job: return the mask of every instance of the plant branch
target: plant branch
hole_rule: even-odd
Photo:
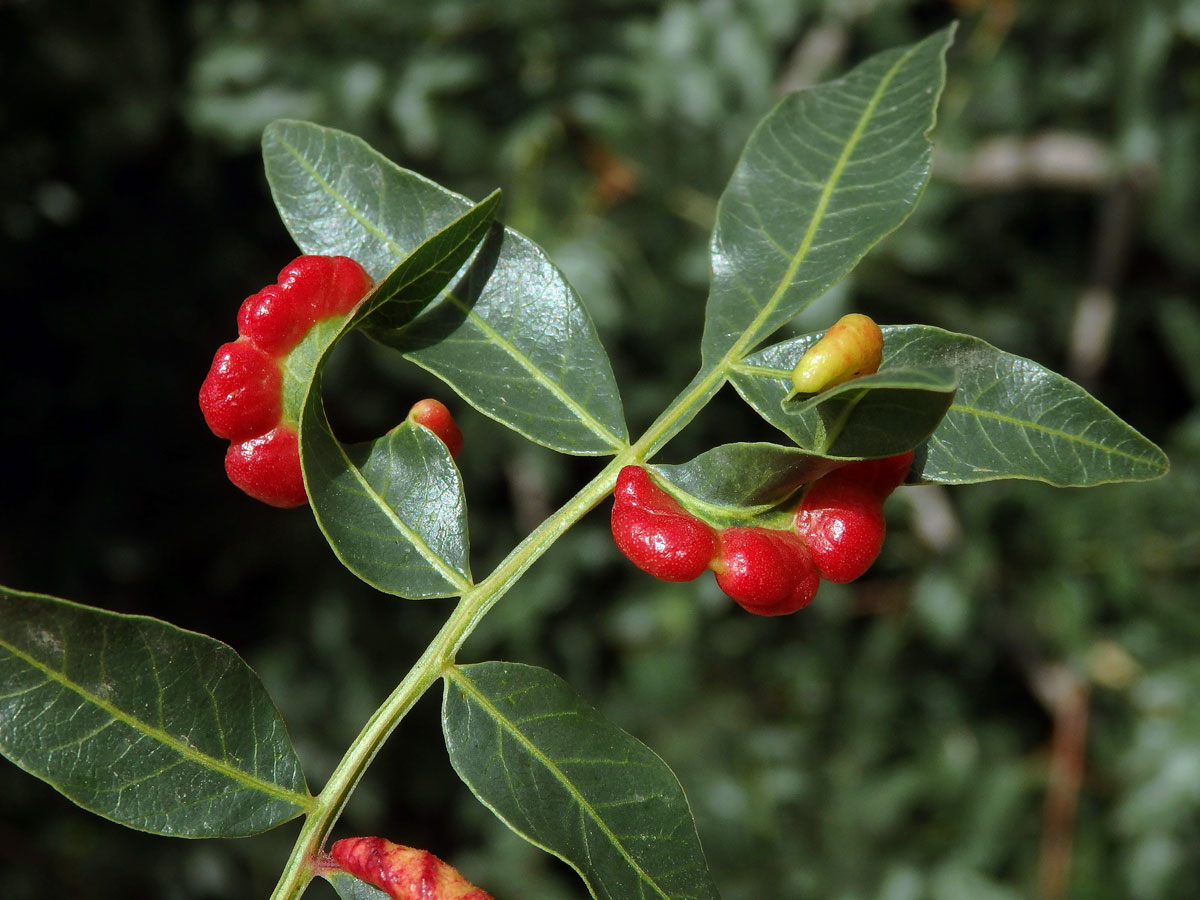
[[[374,713],[347,750],[319,795],[301,830],[270,900],[298,900],[314,875],[321,850],[363,774],[402,719],[431,686],[453,665],[458,652],[484,617],[522,575],[555,541],[612,491],[621,467],[646,461],[689,422],[725,382],[731,366],[744,349],[740,341],[715,366],[701,371],[636,443],[626,447],[578,493],[520,542],[487,577],[463,594],[451,615],[400,683]]]

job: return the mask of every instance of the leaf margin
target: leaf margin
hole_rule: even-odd
[[[335,529],[333,522],[355,517],[334,508],[329,498],[340,493],[333,490],[334,475],[315,480],[311,474],[322,453],[341,460],[341,471],[349,473],[371,502],[363,502],[360,508],[391,522],[399,535],[446,582],[446,592],[431,594],[424,590],[410,600],[461,595],[473,585],[469,563],[469,539],[465,516],[465,499],[461,476],[440,441],[431,435],[419,435],[414,438],[444,459],[441,465],[455,474],[463,520],[458,536],[463,564],[457,567],[437,554],[415,527],[409,526],[351,458],[348,448],[334,433],[324,408],[322,389],[324,368],[335,347],[347,336],[400,303],[401,320],[411,321],[434,300],[470,259],[491,230],[500,195],[497,190],[421,242],[393,268],[364,302],[331,333],[319,336],[307,383],[299,393],[298,437],[300,457],[305,486],[315,521],[337,559],[354,575],[384,593],[405,597],[404,591],[369,579],[348,557],[340,543],[343,529]],[[406,297],[405,291],[423,282],[437,285],[413,298]],[[367,443],[373,447],[389,440],[391,432]],[[440,247],[449,235],[455,242],[447,249]],[[374,300],[377,293],[391,291],[385,299]]]

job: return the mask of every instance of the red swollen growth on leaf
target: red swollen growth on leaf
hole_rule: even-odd
[[[337,840],[330,848],[331,857],[347,873],[385,892],[394,900],[493,900],[488,893],[470,883],[454,868],[427,851],[396,844],[379,837],[359,837]]]
[[[331,316],[346,314],[368,293],[374,283],[359,264],[347,257],[306,255],[297,258],[280,271],[276,285],[270,285],[244,301],[238,315],[239,334],[252,340],[272,355],[282,355],[291,351],[309,331],[315,323]]]
[[[244,301],[238,312],[238,330],[240,335],[256,344],[267,352],[276,356],[284,355],[297,345],[313,324],[307,317],[307,309],[301,317],[296,315],[294,309],[294,294],[277,285],[268,285]]]
[[[253,497],[274,506],[288,508],[302,505],[308,501],[302,478],[296,432],[284,419],[281,360],[294,349],[317,322],[330,316],[347,314],[372,288],[372,280],[362,267],[350,258],[305,255],[294,260],[280,272],[277,284],[270,285],[243,301],[238,314],[239,340],[220,347],[200,392],[200,404],[207,423],[216,434],[232,441],[226,455],[226,471],[233,483]]]
[[[327,289],[326,283],[331,269],[328,257],[305,255],[296,258],[281,270],[277,277],[277,283],[290,299],[290,315],[298,320],[307,321],[310,326],[319,318],[318,312],[324,307],[323,299]]]
[[[840,471],[816,481],[805,495],[795,515],[794,530],[807,546],[822,578],[835,583],[850,582],[864,574],[877,557],[883,545],[885,526],[881,498],[866,485],[841,477]]]
[[[374,285],[373,280],[355,260],[344,256],[334,256],[332,260],[332,269],[324,304],[324,316],[343,315],[349,313],[370,291]]]
[[[294,508],[308,503],[301,470],[296,432],[288,426],[279,425],[266,433],[246,441],[231,443],[225,458],[226,473],[232,482],[250,496],[272,506],[283,508]]]
[[[669,581],[689,581],[698,577],[708,568],[716,553],[717,543],[714,530],[706,523],[689,514],[664,490],[653,483],[645,469],[638,466],[626,466],[619,473],[615,491],[611,523],[612,533],[618,549],[639,568],[659,579]]]
[[[870,489],[879,497],[885,498],[903,482],[914,460],[914,451],[885,458],[860,461],[848,464],[836,470],[837,476],[862,484]]]
[[[413,405],[408,414],[408,419],[427,428],[444,442],[452,458],[457,458],[463,446],[463,436],[448,408],[437,399],[427,398]]]
[[[273,427],[280,417],[282,376],[277,362],[249,341],[239,340],[221,346],[215,355],[210,370],[201,387],[199,401],[206,423],[217,436],[232,440],[242,440],[259,435]]]
[[[808,605],[817,593],[820,577],[810,553],[795,533],[756,527],[732,527],[721,530],[719,555],[713,566],[718,584],[722,590],[746,610],[757,615],[770,616],[790,614]]]
[[[355,261],[347,257],[306,255],[295,259],[280,271],[277,281],[280,287],[295,294],[294,308],[298,316],[303,313],[311,324],[333,315],[342,315],[350,311],[372,286],[372,280]]]

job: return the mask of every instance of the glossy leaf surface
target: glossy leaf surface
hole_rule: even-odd
[[[540,249],[512,231],[505,231],[492,249],[495,259],[468,272],[436,306],[404,331],[372,332],[377,339],[406,352],[407,358],[437,375],[478,408],[536,442],[562,452],[583,455],[602,455],[616,452],[626,445],[628,436],[611,367],[590,320],[569,285]]]
[[[762,442],[719,445],[682,464],[653,466],[654,472],[700,502],[719,507],[738,507],[750,512],[772,507],[788,498],[803,486],[839,466],[840,462],[805,452],[797,448]]]
[[[581,874],[594,896],[603,900],[714,898],[719,896],[707,869],[690,811],[677,779],[664,762],[646,747],[585,704],[564,681],[546,670],[518,664],[491,662],[454,669],[447,676],[442,725],[453,766],[479,799],[519,835],[565,860]]]
[[[589,316],[563,275],[537,246],[511,229],[497,230],[435,307],[407,327],[391,321],[377,323],[372,335],[447,382],[476,408],[539,443],[567,453],[596,455],[615,452],[626,444],[627,434],[620,398],[610,364]],[[303,122],[279,121],[268,127],[264,135],[264,158],[276,205],[299,246],[310,253],[341,253],[354,257],[379,279],[416,246],[469,208],[469,201],[387,160],[358,138]]]
[[[49,597],[0,588],[0,753],[86,809],[132,828],[167,835],[195,837],[240,836],[266,831],[301,814],[311,803],[297,757],[280,716],[257,676],[228,645],[147,617],[121,615]]]
[[[768,421],[809,452],[843,458],[888,456],[913,449],[933,432],[951,404],[957,385],[957,374],[947,367],[912,368],[887,368],[877,373],[857,378],[806,399],[786,399],[791,388],[790,369],[781,374],[772,347],[750,357],[734,369],[730,380],[742,396]],[[803,338],[805,350],[816,340],[816,336]]]
[[[478,204],[470,207],[457,218],[431,235],[400,261],[375,289],[368,300],[354,314],[353,325],[368,323],[372,326],[404,327],[447,286],[478,247],[487,232],[494,227],[494,218],[500,202],[500,194],[497,190]]]
[[[737,360],[841,279],[872,246],[907,218],[928,182],[931,160],[930,133],[945,76],[944,55],[954,29],[946,29],[916,44],[876,55],[838,80],[786,96],[754,131],[720,201],[711,247],[713,274],[702,347],[708,365],[725,356]]]
[[[346,446],[335,440],[315,392],[303,420],[303,456],[309,495],[319,524],[338,558],[356,575],[379,590],[412,599],[460,595],[470,584],[466,503],[461,477],[444,443],[432,433],[407,421],[376,441]]]
[[[922,480],[943,483],[968,483],[1006,478],[1032,479],[1060,486],[1082,486],[1159,477],[1169,466],[1162,451],[1073,382],[1032,361],[998,349],[980,339],[924,325],[885,326],[883,371],[893,366],[914,369],[952,369],[958,377],[958,388],[951,406],[917,457]],[[772,346],[746,360],[745,375],[734,382],[768,420],[779,427],[773,416],[779,407],[761,398],[786,394],[791,367],[816,336],[808,336]]]

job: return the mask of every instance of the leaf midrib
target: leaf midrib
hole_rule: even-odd
[[[976,417],[991,419],[1021,428],[1041,432],[1066,441],[1079,444],[1105,453],[1148,465],[1155,465],[1155,459],[1142,455],[1138,455],[1074,434],[1029,420],[961,404],[951,404],[947,412],[957,412]]]
[[[449,667],[445,673],[463,692],[471,697],[500,725],[535,759],[544,766],[571,796],[617,850],[622,858],[641,880],[651,887],[662,900],[672,900],[671,895],[662,889],[654,878],[649,875],[628,852],[623,844],[607,825],[596,810],[579,792],[554,761],[520,732],[514,723],[509,719],[456,667]],[[583,874],[572,860],[567,860],[578,871]]]
[[[314,799],[309,795],[296,792],[252,775],[245,771],[200,751],[163,730],[149,725],[122,710],[5,640],[0,637],[0,647],[63,688],[72,692],[121,723],[169,748],[186,759],[257,791],[290,803],[305,811],[311,808]]]
[[[481,331],[490,342],[497,346],[533,377],[538,384],[555,395],[563,406],[569,409],[586,428],[618,452],[628,447],[628,442],[618,436],[580,405],[525,354],[493,328],[472,308],[451,291],[447,289],[445,298],[467,317],[477,329]]]
[[[401,537],[414,547],[422,558],[461,595],[473,587],[473,583],[458,572],[433,549],[418,532],[408,526],[391,507],[385,498],[374,488],[361,470],[350,458],[343,444],[333,435],[326,419],[323,417],[317,425],[337,450],[346,470],[352,473],[356,481]]]
[[[298,148],[281,135],[276,134],[278,141],[324,191],[332,197],[369,233],[380,239],[383,244],[391,249],[393,254],[402,258],[406,255],[400,246],[387,235],[382,229],[359,213],[357,207],[351,205],[345,196],[334,188],[330,182],[321,176],[315,168],[309,164]]]
[[[915,45],[904,52],[884,74],[864,109],[825,182],[807,228],[789,264],[771,297],[722,358],[719,367],[726,368],[742,356],[747,345],[759,339],[757,332],[782,301],[793,279],[809,253],[825,216],[825,212],[838,186],[846,168],[879,104],[895,76],[921,46]]]
[[[899,71],[920,48],[919,44],[909,48],[884,74],[827,178],[807,228],[790,263],[771,296],[741,335],[711,367],[707,373],[695,381],[693,387],[678,398],[667,411],[638,442],[637,446],[653,447],[662,434],[669,434],[675,422],[696,404],[717,391],[728,380],[730,371],[753,345],[765,337],[757,332],[782,301],[793,278],[808,255],[824,217],[824,213],[850,159],[889,85]]]

